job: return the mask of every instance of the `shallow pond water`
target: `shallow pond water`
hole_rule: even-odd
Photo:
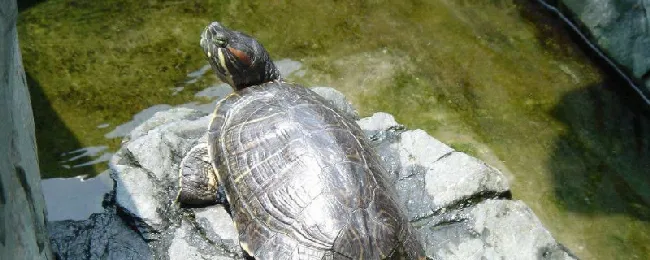
[[[226,91],[208,70],[198,45],[199,32],[212,20],[219,20],[231,27],[253,34],[265,45],[276,60],[290,58],[303,66],[288,79],[310,86],[323,85],[335,87],[344,93],[364,116],[380,110],[390,113],[409,128],[420,128],[457,149],[474,155],[502,170],[510,179],[514,197],[526,202],[558,239],[583,259],[647,259],[650,255],[650,123],[647,114],[625,90],[626,86],[597,64],[554,19],[527,1],[510,0],[490,1],[457,1],[445,0],[389,2],[385,1],[346,2],[342,1],[322,1],[311,3],[296,1],[91,1],[51,0],[32,5],[20,11],[19,35],[35,113],[41,170],[44,178],[99,174],[106,164],[83,165],[102,160],[119,146],[122,133],[154,111],[180,105],[209,109],[214,99]]]

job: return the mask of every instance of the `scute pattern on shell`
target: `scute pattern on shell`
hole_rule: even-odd
[[[275,81],[261,85],[249,87],[234,93],[218,104],[209,128],[209,149],[214,166],[218,169],[219,181],[225,187],[243,249],[258,259],[383,259],[398,251],[408,251],[409,258],[419,258],[423,250],[395,198],[397,193],[387,179],[378,157],[355,122],[327,104],[321,97],[306,88],[279,81]]]

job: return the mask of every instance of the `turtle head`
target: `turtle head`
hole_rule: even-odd
[[[280,73],[270,58],[268,53],[260,43],[252,37],[240,32],[230,30],[217,22],[213,22],[205,28],[201,36],[200,44],[208,60],[218,77],[223,81],[231,85],[234,89],[238,90],[250,86],[257,85],[279,79]]]

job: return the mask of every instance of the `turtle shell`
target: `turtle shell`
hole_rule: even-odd
[[[255,259],[380,259],[393,258],[400,254],[410,259],[421,258],[423,251],[396,199],[396,193],[379,161],[379,157],[369,143],[356,122],[331,106],[317,94],[301,86],[278,81],[248,87],[233,93],[218,104],[209,127],[209,155],[217,171],[219,182],[224,185],[242,248]]]

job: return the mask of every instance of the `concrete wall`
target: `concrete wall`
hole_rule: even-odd
[[[0,0],[0,31],[2,36],[0,40],[0,259],[53,259],[50,249],[49,239],[46,228],[46,216],[45,207],[40,185],[40,176],[37,158],[36,143],[34,131],[34,120],[19,49],[16,29],[17,9],[15,0]]]

